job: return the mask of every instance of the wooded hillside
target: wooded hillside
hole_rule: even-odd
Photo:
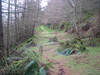
[[[100,75],[100,0],[0,0],[0,75]]]

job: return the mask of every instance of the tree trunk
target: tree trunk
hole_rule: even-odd
[[[3,57],[4,53],[3,49],[4,51],[4,47],[3,44],[4,46],[3,41],[3,30],[2,17],[2,0],[0,0],[0,59]]]
[[[10,0],[8,0],[8,14],[7,27],[7,52],[6,53],[8,57],[9,55],[9,51],[10,43],[9,39],[10,41],[10,36],[9,27],[10,15]]]

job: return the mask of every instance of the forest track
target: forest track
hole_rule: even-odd
[[[72,73],[70,69],[66,67],[65,68],[65,64],[66,60],[60,59],[54,59],[53,60],[54,56],[58,55],[56,54],[56,50],[59,45],[59,43],[57,42],[53,42],[52,44],[48,45],[48,44],[43,46],[43,52],[44,50],[43,54],[43,58],[44,58],[49,62],[53,63],[53,67],[55,68],[51,68],[50,71],[50,75],[72,75]],[[44,31],[45,35],[45,36],[44,35],[42,35],[40,34],[43,39],[43,36],[45,41],[45,37],[46,36],[48,35],[51,35],[51,37],[48,36],[47,40],[48,38],[49,40],[52,36],[52,35],[56,36],[57,38],[58,33],[56,32],[49,33],[45,32]],[[42,32],[42,34],[43,34],[43,33]]]
[[[54,70],[53,68],[51,68],[52,72],[51,71],[50,75],[72,75],[71,70],[69,68],[65,67],[65,63],[63,63],[67,61],[66,60],[58,59],[53,59],[55,54],[55,50],[54,52],[53,49],[49,51],[45,51],[43,57],[48,61],[52,63],[53,63]],[[51,55],[48,55],[49,54]]]

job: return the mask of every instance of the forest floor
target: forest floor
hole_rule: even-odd
[[[46,28],[42,27],[41,30],[42,28],[42,32],[36,33],[38,34],[37,38],[38,36],[38,43],[37,44],[41,46],[43,46],[43,56],[42,57],[43,59],[48,61],[49,62],[53,63],[53,68],[50,69],[50,75],[72,75],[72,74],[71,70],[67,67],[65,65],[66,61],[65,58],[64,60],[62,56],[60,56],[62,58],[56,58],[59,57],[59,55],[56,54],[56,51],[59,46],[59,42],[57,41],[53,41],[53,38],[57,37],[57,39],[62,40],[63,39],[64,40],[63,36],[64,36],[67,34],[65,33],[62,34],[62,32],[60,33],[50,30]]]
[[[36,33],[36,38],[35,40],[37,44],[37,48],[35,48],[38,52],[40,46],[44,47],[43,48],[43,53],[41,61],[42,59],[43,63],[45,59],[47,61],[53,63],[53,68],[50,68],[50,75],[100,75],[100,47],[87,47],[87,51],[79,55],[74,55],[66,56],[58,55],[56,52],[56,51],[59,47],[59,41],[65,41],[66,39],[68,40],[72,38],[73,38],[73,36],[68,34],[68,33],[53,31],[55,30],[51,30],[45,27],[41,26],[41,28],[38,27],[36,30],[37,30]],[[55,37],[57,37],[58,41],[53,41],[54,36]],[[32,47],[29,47],[29,49],[34,49],[34,47],[30,46]]]
[[[66,67],[65,66],[65,62],[67,61],[61,58],[54,59],[58,56],[60,56],[56,54],[56,50],[59,45],[58,42],[51,42],[53,43],[49,44],[48,43],[43,46],[43,57],[42,55],[43,59],[45,59],[50,62],[53,63],[53,67],[55,67],[50,69],[51,71],[51,73],[49,74],[54,75],[72,75],[70,69]],[[49,33],[50,36],[54,35],[57,36],[57,33]],[[43,37],[45,38],[45,35],[44,37],[43,34],[48,35],[48,33],[44,33],[40,36]],[[51,37],[48,37],[49,40]],[[47,39],[44,39],[44,41],[45,40]],[[41,40],[43,41],[43,39]],[[47,38],[47,37],[46,36],[46,38]]]

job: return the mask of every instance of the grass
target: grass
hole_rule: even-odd
[[[99,54],[100,52],[100,47],[89,47],[87,48],[88,50],[90,55],[95,56]]]
[[[72,69],[73,74],[75,74],[80,73],[77,75],[100,75],[100,66],[99,68],[100,64],[100,58],[99,60],[100,56],[100,47],[93,47],[95,48],[91,47],[86,48],[88,49],[88,52],[83,53],[81,56],[78,56],[70,57],[71,60],[66,63],[65,65],[71,69]]]
[[[41,26],[36,27],[35,30],[38,31],[48,32],[52,32],[55,31],[51,29],[46,26],[41,25]]]

